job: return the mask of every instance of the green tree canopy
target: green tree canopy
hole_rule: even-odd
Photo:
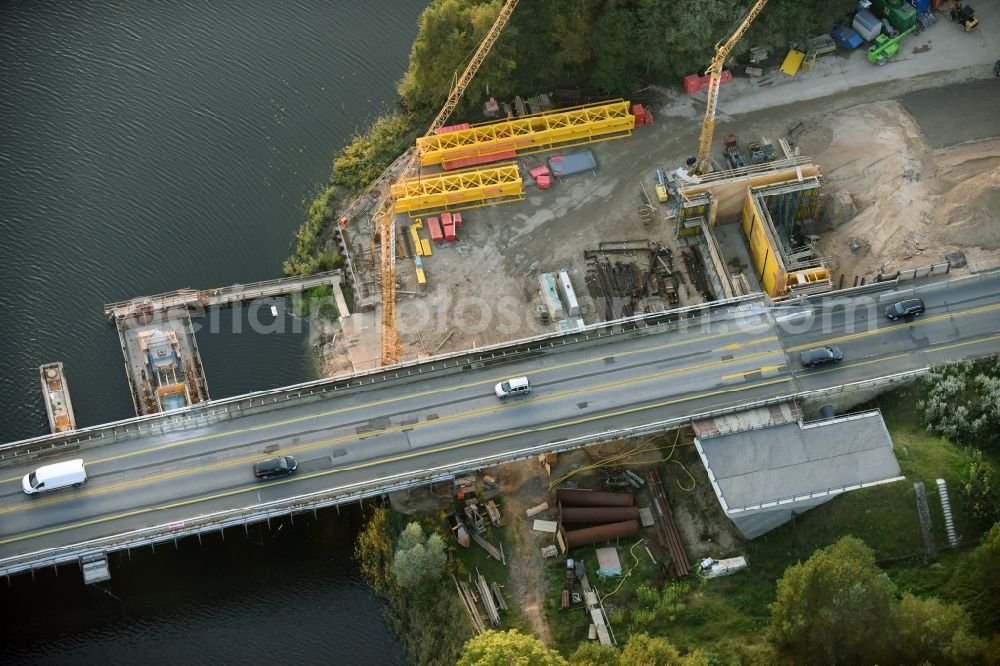
[[[605,645],[591,641],[580,644],[570,659],[571,666],[618,666],[622,665],[621,656],[617,648],[610,645]]]
[[[654,0],[536,0],[519,4],[504,31],[464,96],[464,109],[474,109],[484,100],[487,86],[496,97],[526,96],[559,88],[600,88],[608,92],[623,94],[635,89],[640,82],[667,84],[706,67],[714,53],[715,44],[727,36],[751,4],[750,0],[703,0],[695,7],[689,3]],[[462,71],[495,19],[502,4],[501,0],[434,0],[421,16],[418,34],[411,53],[410,66],[399,87],[406,108],[433,114],[443,103],[454,75]],[[752,45],[770,46],[776,60],[782,56],[789,40],[801,41],[826,32],[850,10],[856,8],[856,0],[832,0],[820,3],[809,0],[771,0],[730,55],[734,61]]]
[[[993,634],[1000,634],[1000,577],[996,572],[997,563],[1000,562],[1000,523],[996,523],[984,536],[980,544],[957,575],[957,587],[975,626],[983,629],[990,628]]]
[[[454,77],[461,74],[497,17],[502,3],[498,0],[436,0],[421,14],[418,33],[412,48],[408,70],[399,85],[399,92],[406,108],[414,110],[428,110],[431,115],[441,107],[449,94]],[[516,29],[508,25],[462,96],[467,104],[481,104],[487,85],[496,92],[508,82],[515,67],[515,60],[507,54],[505,44],[513,39]]]
[[[623,648],[620,659],[620,664],[632,666],[709,666],[709,660],[699,650],[682,657],[678,649],[665,638],[658,636],[654,637],[644,633],[638,633],[631,636]]]
[[[566,660],[558,653],[545,647],[540,640],[531,635],[522,634],[516,630],[504,631],[490,630],[471,639],[465,644],[458,666],[568,666]]]
[[[894,652],[891,642],[896,622],[894,586],[884,572],[876,565],[872,549],[855,537],[845,537],[833,545],[817,551],[805,562],[790,566],[778,582],[776,599],[771,605],[771,636],[779,652],[796,663],[821,664],[862,663],[886,663]]]
[[[406,589],[413,589],[425,582],[436,580],[443,573],[446,560],[444,540],[436,533],[426,537],[419,523],[411,522],[404,529],[397,541],[393,564],[393,571],[397,584]]]
[[[922,599],[905,592],[898,607],[899,634],[896,643],[899,651],[898,663],[915,665],[929,662],[938,665],[952,664],[956,666],[974,663],[983,652],[984,642],[972,634],[968,615],[959,605],[945,603],[936,599]]]

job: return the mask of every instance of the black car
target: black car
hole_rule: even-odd
[[[292,456],[282,456],[261,461],[254,464],[254,475],[260,479],[268,479],[291,474],[297,469],[297,461]]]
[[[832,364],[840,362],[843,358],[843,353],[838,347],[830,346],[823,346],[800,353],[800,362],[803,367],[810,368],[820,365]]]
[[[900,318],[917,316],[925,312],[925,307],[924,302],[920,299],[907,299],[888,306],[885,311],[886,317],[891,320],[896,320]]]

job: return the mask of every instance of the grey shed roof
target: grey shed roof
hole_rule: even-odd
[[[900,478],[900,469],[892,449],[892,441],[878,410],[807,423],[797,422],[698,439],[698,449],[725,510],[730,513],[798,502],[804,502],[819,495],[831,495],[837,492]]]

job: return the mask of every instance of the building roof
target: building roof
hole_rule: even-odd
[[[900,478],[900,470],[892,448],[892,441],[878,410],[806,423],[794,422],[697,439],[699,452],[726,513],[765,508],[779,502],[788,504],[859,487]]]

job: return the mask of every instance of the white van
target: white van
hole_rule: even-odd
[[[38,468],[23,477],[22,484],[23,491],[28,495],[72,486],[78,486],[85,482],[87,478],[86,471],[82,459],[77,459],[44,466]]]
[[[527,377],[523,376],[509,379],[495,385],[495,392],[498,398],[504,398],[513,395],[530,392],[531,388],[529,381]]]

